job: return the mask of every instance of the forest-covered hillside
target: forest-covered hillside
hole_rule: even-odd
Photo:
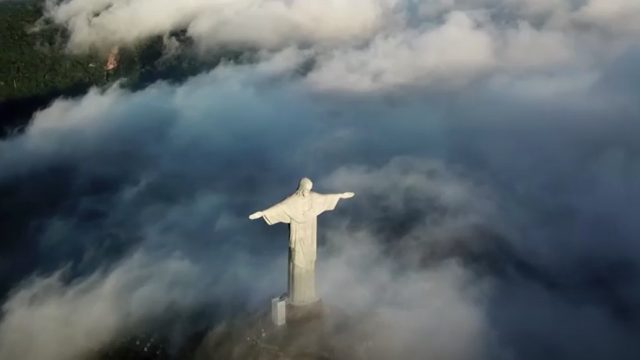
[[[91,86],[104,86],[118,79],[122,80],[124,86],[134,89],[144,87],[158,80],[178,81],[197,73],[214,67],[223,59],[238,60],[241,54],[237,51],[223,51],[205,56],[198,54],[192,49],[190,40],[183,31],[172,33],[165,37],[157,36],[131,47],[119,49],[118,66],[112,71],[104,70],[108,54],[97,51],[84,54],[72,54],[66,50],[67,33],[63,28],[43,19],[43,2],[38,0],[26,1],[2,1],[0,4],[0,92],[0,138],[26,124],[34,111],[45,106],[58,96],[76,96],[82,94]],[[174,44],[178,43],[181,51],[176,52],[169,56],[164,52],[165,42],[169,37]]]
[[[60,92],[75,87],[102,83],[104,79],[102,60],[98,54],[77,55],[71,56],[64,51],[64,41],[65,33],[62,29],[42,21],[38,22],[42,15],[41,5],[37,2],[10,1],[0,3],[0,43],[2,47],[0,54],[0,100],[23,98],[51,92]]]

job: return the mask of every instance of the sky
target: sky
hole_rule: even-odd
[[[637,359],[640,354],[640,245],[638,241],[640,204],[640,3],[634,0],[347,0],[210,0],[177,1],[162,0],[48,0],[45,18],[69,29],[69,53],[132,46],[152,36],[164,36],[168,56],[182,48],[171,40],[173,31],[186,30],[203,60],[226,47],[251,52],[250,61],[228,62],[179,83],[158,82],[134,92],[116,84],[73,98],[60,98],[34,114],[25,132],[0,140],[0,225],[1,359],[82,359],[120,337],[151,329],[166,318],[183,319],[205,310],[211,325],[238,311],[257,311],[286,289],[287,227],[248,221],[247,216],[293,193],[301,176],[313,178],[316,192],[356,192],[319,220],[318,288],[324,302],[351,315],[367,314],[360,326],[372,333],[371,359]],[[185,320],[166,325],[168,334],[188,334],[192,325]]]

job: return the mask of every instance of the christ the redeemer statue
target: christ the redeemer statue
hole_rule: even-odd
[[[309,178],[302,178],[297,191],[282,201],[265,210],[256,212],[250,215],[249,219],[254,220],[262,217],[269,226],[278,223],[288,223],[290,228],[289,245],[288,301],[292,305],[309,305],[319,300],[316,295],[315,280],[316,241],[317,235],[317,216],[326,211],[333,210],[340,199],[347,199],[354,196],[354,192],[348,192],[337,194],[319,194],[311,191],[313,184]]]

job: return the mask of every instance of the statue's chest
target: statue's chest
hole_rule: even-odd
[[[303,203],[302,210],[302,214],[305,219],[310,219],[311,217],[315,218],[315,214],[313,205],[313,201],[309,199]]]
[[[307,223],[305,222],[315,221],[316,217],[316,213],[313,200],[311,198],[307,199],[302,198],[304,199],[300,199],[296,202],[294,211],[296,215],[295,217],[297,222],[302,222]]]

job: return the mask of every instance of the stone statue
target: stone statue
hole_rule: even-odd
[[[289,247],[288,302],[292,305],[308,305],[317,302],[315,283],[316,242],[317,232],[317,216],[326,211],[333,210],[340,199],[352,198],[355,194],[351,192],[336,194],[319,194],[311,191],[313,184],[309,178],[302,178],[297,191],[282,201],[265,210],[259,211],[250,215],[249,219],[254,220],[262,217],[269,226],[278,223],[288,223],[290,228]]]

